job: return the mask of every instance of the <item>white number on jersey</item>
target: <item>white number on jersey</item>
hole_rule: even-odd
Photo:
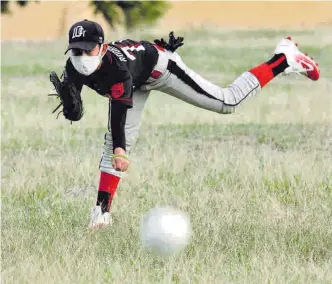
[[[140,45],[136,47],[134,46],[129,47],[129,46],[120,47],[123,52],[124,52],[128,59],[135,60],[136,60],[136,57],[129,51],[141,51],[145,50],[144,46],[142,45]]]

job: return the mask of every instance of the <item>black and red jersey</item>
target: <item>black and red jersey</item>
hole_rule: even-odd
[[[111,128],[113,139],[113,148],[120,147],[125,149],[125,142],[124,127],[127,109],[132,107],[132,98],[134,89],[139,87],[149,78],[158,59],[158,52],[151,42],[144,41],[135,41],[128,39],[109,43],[107,51],[102,60],[102,64],[100,68],[89,76],[83,75],[76,71],[69,58],[65,66],[64,77],[64,82],[74,83],[78,90],[81,91],[84,84],[85,85],[96,91],[100,95],[110,98],[112,110],[111,115]]]
[[[126,106],[132,107],[132,93],[134,88],[139,88],[150,76],[154,66],[156,65],[158,58],[158,53],[156,49],[151,43],[144,41],[137,42],[129,39],[126,40],[113,42],[108,44],[107,51],[102,60],[101,68],[88,76],[83,75],[76,71],[69,58],[67,61],[65,69],[65,80],[74,83],[79,90],[81,90],[83,85],[85,85],[96,91],[100,95],[108,97],[115,101],[123,102]]]

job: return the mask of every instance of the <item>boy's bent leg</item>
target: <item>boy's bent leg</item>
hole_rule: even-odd
[[[112,140],[112,135],[110,127],[111,108],[109,111],[109,128],[105,135],[105,141],[102,155],[100,163],[100,179],[96,207],[92,208],[91,213],[91,218],[90,227],[98,227],[101,225],[106,225],[111,223],[109,212],[112,201],[121,178],[121,172],[115,170],[112,166],[113,147]],[[135,91],[133,97],[133,108],[128,109],[125,128],[126,142],[126,147],[127,153],[129,153],[138,135],[140,126],[140,121],[149,92]]]
[[[226,114],[234,112],[235,108],[245,99],[258,93],[261,88],[258,80],[253,74],[246,72],[240,76],[230,85],[226,88],[223,88],[210,82],[182,64],[178,65],[172,61],[169,67],[170,75],[164,85],[161,86],[158,90],[173,96],[195,106],[219,113]]]
[[[216,112],[225,114],[233,112],[236,106],[240,104],[245,99],[258,93],[261,88],[258,80],[254,75],[249,72],[245,72],[240,76],[230,85],[226,88],[223,88],[208,81],[186,66],[182,61],[179,56],[175,56],[176,60],[170,60],[168,66],[168,70],[170,74],[163,84],[158,89],[158,90],[173,96],[198,107]]]

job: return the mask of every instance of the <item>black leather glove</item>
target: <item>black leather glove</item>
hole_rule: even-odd
[[[50,96],[55,96],[60,98],[60,103],[57,108],[53,112],[53,113],[57,111],[63,105],[63,109],[62,111],[65,118],[71,121],[77,121],[81,119],[83,115],[83,104],[81,99],[80,92],[78,91],[73,83],[61,82],[57,74],[53,70],[50,75],[50,80],[53,84],[55,88],[56,94],[50,94]]]
[[[179,37],[175,38],[174,36],[174,32],[173,31],[169,33],[169,39],[168,44],[162,37],[159,41],[159,39],[154,40],[154,43],[163,48],[172,52],[174,52],[177,48],[181,47],[184,43],[183,41],[184,39],[183,37]]]

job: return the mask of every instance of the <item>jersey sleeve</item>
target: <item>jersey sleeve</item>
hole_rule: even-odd
[[[122,103],[120,103],[116,101],[111,101],[111,119],[110,117],[111,125],[111,129],[113,145],[113,150],[119,147],[125,150],[126,152],[126,142],[125,131],[125,127],[127,112],[128,107]]]
[[[133,104],[132,98],[133,96],[133,87],[132,78],[129,73],[128,75],[121,78],[125,78],[119,82],[115,83],[111,86],[111,128],[113,143],[113,150],[118,147],[120,147],[125,150],[126,150],[125,124],[126,121],[127,109],[132,108]]]

